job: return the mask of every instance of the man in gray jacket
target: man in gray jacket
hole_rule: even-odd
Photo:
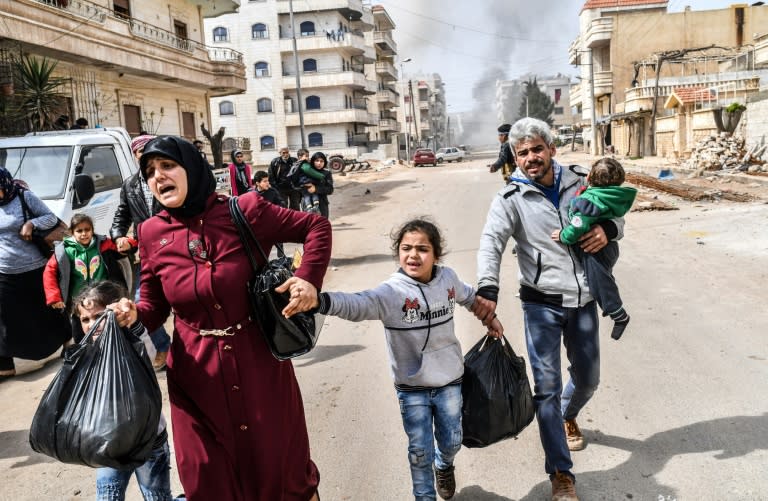
[[[473,311],[485,324],[494,317],[499,291],[499,273],[502,255],[510,238],[515,240],[519,270],[520,292],[524,316],[526,343],[534,379],[536,411],[545,458],[545,469],[552,481],[552,501],[577,500],[570,451],[584,449],[585,443],[575,418],[597,388],[599,381],[599,357],[598,320],[595,302],[590,294],[581,262],[573,249],[551,238],[552,231],[567,226],[570,201],[586,183],[587,170],[577,166],[563,166],[554,160],[556,150],[550,128],[544,121],[525,117],[514,124],[509,134],[517,168],[510,178],[510,183],[498,193],[491,204],[478,250],[478,296]],[[581,238],[580,245],[584,252],[595,252],[607,244],[609,240],[619,238],[623,229],[623,219],[606,221],[595,226]],[[561,338],[566,350],[571,378],[563,389],[560,356]]]

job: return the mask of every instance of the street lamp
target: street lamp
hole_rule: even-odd
[[[410,161],[410,122],[407,115],[408,107],[404,105],[403,115],[406,122],[406,162]],[[411,57],[400,61],[400,74],[401,82],[403,82],[403,75],[404,77],[403,68],[403,64],[413,61]],[[405,104],[405,89],[402,85],[403,93],[403,101]]]

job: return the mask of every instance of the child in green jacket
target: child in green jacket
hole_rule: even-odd
[[[577,244],[580,237],[595,224],[604,220],[622,217],[629,211],[638,191],[633,188],[621,186],[625,179],[625,173],[620,163],[614,159],[606,157],[598,160],[593,164],[587,179],[590,186],[571,201],[569,214],[570,224],[561,230],[557,230],[552,233],[552,239],[573,246],[581,256],[590,291],[603,311],[603,316],[609,316],[615,321],[611,337],[617,341],[622,335],[630,319],[628,314],[624,308],[612,270],[619,257],[618,243],[612,240],[602,249],[595,253],[583,252]]]

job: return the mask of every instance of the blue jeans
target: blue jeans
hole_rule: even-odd
[[[150,333],[150,338],[158,353],[159,352],[168,352],[170,348],[171,339],[162,324],[158,329]],[[140,301],[140,284],[136,288],[134,302],[137,303]],[[136,276],[140,277],[140,266],[139,264]]]
[[[534,401],[541,440],[545,455],[545,469],[547,473],[564,472],[570,473],[572,463],[565,436],[564,419],[574,419],[593,394],[600,383],[598,321],[595,300],[586,305],[578,308],[568,308],[537,303],[523,302],[526,343],[534,381]],[[561,336],[570,365],[568,369],[570,377],[564,388],[562,384],[560,348]]]
[[[170,486],[170,452],[167,440],[162,445],[153,450],[149,459],[141,466],[134,470],[119,470],[106,467],[98,468],[96,472],[96,501],[121,501],[125,500],[125,494],[131,475],[135,473],[141,491],[145,501],[169,501],[173,499]]]
[[[401,414],[405,431],[408,436],[408,456],[411,472],[414,498],[418,501],[435,501],[436,497],[433,468],[444,469],[451,467],[454,459],[461,447],[462,437],[462,425],[461,418],[462,402],[461,385],[456,384],[438,388],[416,391],[397,391]]]

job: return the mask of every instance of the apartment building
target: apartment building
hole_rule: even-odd
[[[400,95],[397,116],[403,131],[403,145],[410,139],[409,150],[412,151],[420,146],[435,149],[452,145],[447,144],[447,109],[445,93],[445,85],[438,73],[425,75],[413,75],[403,79],[399,84]]]
[[[357,158],[389,139],[393,129],[383,128],[379,106],[380,92],[385,92],[397,76],[391,64],[397,48],[390,34],[394,26],[383,8],[375,11],[360,0],[315,0],[311,2],[282,0],[252,0],[241,6],[239,13],[222,16],[205,22],[206,38],[212,46],[234,49],[244,54],[248,87],[244,95],[212,99],[214,125],[226,127],[226,136],[250,146],[253,164],[266,165],[275,157],[277,148],[287,146],[294,152],[304,144],[311,150]],[[390,95],[381,95],[382,100],[391,99]]]
[[[24,55],[56,62],[54,77],[63,78],[65,83],[57,90],[66,98],[59,112],[72,120],[85,117],[91,126],[124,126],[133,136],[144,130],[152,133],[180,135],[192,139],[201,137],[200,124],[211,124],[209,101],[211,97],[242,93],[246,88],[245,71],[241,54],[228,48],[206,46],[204,36],[203,19],[237,11],[241,0],[218,0],[211,2],[196,0],[168,0],[161,4],[151,0],[0,0],[0,86],[7,97],[14,93],[13,61]]]
[[[368,112],[378,116],[378,124],[368,128],[371,144],[377,144],[380,158],[391,158],[397,156],[398,137],[400,130],[400,124],[397,119],[396,109],[398,105],[399,93],[397,89],[398,71],[395,66],[395,58],[397,54],[397,48],[392,36],[395,26],[391,18],[383,6],[379,5],[373,5],[372,10],[374,21],[374,31],[366,32],[366,40],[375,48],[376,60],[372,67],[366,67],[366,74],[375,76],[377,84],[377,92],[374,99],[369,99]]]
[[[518,119],[527,116],[521,110],[524,104],[525,83],[535,79],[540,90],[549,97],[554,105],[552,116],[554,128],[566,125],[572,125],[573,121],[570,102],[570,77],[559,73],[553,76],[539,76],[531,74],[527,74],[513,80],[497,80],[495,95],[497,122],[502,123],[512,123]]]
[[[768,7],[757,1],[754,5],[735,4],[723,9],[696,11],[686,8],[683,12],[669,13],[667,0],[589,0],[584,3],[580,16],[580,33],[569,49],[570,63],[580,67],[580,82],[571,87],[571,105],[578,111],[575,120],[586,126],[593,121],[593,102],[590,94],[594,91],[594,118],[597,137],[592,152],[600,152],[603,145],[612,144],[617,152],[635,156],[656,154],[656,117],[678,112],[673,107],[665,109],[664,104],[676,87],[687,88],[714,88],[725,100],[729,89],[734,90],[743,87],[745,95],[757,90],[755,78],[754,49],[768,24]],[[730,59],[737,62],[739,57],[731,57],[725,52],[709,58],[705,48],[714,46],[747,54],[740,65],[722,66],[717,60]],[[661,58],[660,72],[655,71]],[[718,99],[712,105],[719,106]]]

